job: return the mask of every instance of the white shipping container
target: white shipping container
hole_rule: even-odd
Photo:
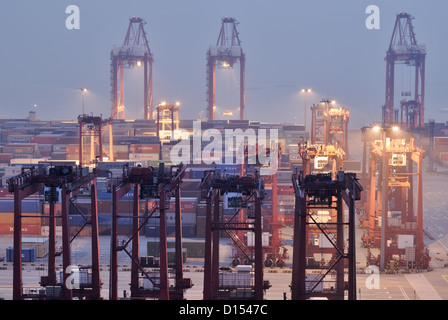
[[[319,248],[332,248],[334,247],[325,234],[320,233],[319,236]],[[328,237],[331,239],[333,239],[334,235],[329,234]]]
[[[408,247],[414,247],[414,235],[398,235],[398,242],[397,244],[399,249],[404,249]]]
[[[246,233],[247,241],[247,246],[251,247],[255,246],[255,233],[251,231],[249,231]],[[262,235],[262,246],[264,247],[268,247],[270,243],[270,238],[271,234],[268,232],[263,232]]]
[[[219,274],[219,286],[222,288],[247,288],[251,286],[251,280],[253,276],[252,272],[225,272]]]

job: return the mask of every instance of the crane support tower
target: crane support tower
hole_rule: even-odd
[[[364,231],[362,240],[366,248],[381,248],[381,254],[377,257],[370,255],[371,260],[370,264],[377,264],[385,271],[393,271],[399,269],[427,269],[429,262],[428,250],[424,249],[423,234],[423,161],[426,152],[415,145],[410,133],[395,127],[376,127],[364,127],[362,131],[364,144],[368,144],[369,148],[365,148],[363,159],[369,163],[363,165],[363,178],[367,187],[367,194],[364,204],[364,213],[360,219],[360,224]]]
[[[112,186],[112,216],[111,265],[110,300],[118,300],[118,252],[123,251],[129,256],[132,262],[131,267],[131,280],[130,285],[131,299],[157,298],[161,300],[182,300],[184,291],[192,287],[191,279],[183,278],[181,205],[180,187],[186,167],[182,165],[166,168],[164,163],[160,163],[158,168],[146,167],[134,167],[124,166],[122,180]],[[139,235],[141,230],[151,218],[160,218],[160,259],[158,265],[159,273],[152,273],[145,269],[141,261],[139,253]],[[173,192],[175,196],[175,267],[175,285],[170,287],[169,283],[167,248],[166,212],[170,207],[170,197]],[[133,189],[132,233],[119,238],[118,229],[118,218],[129,218],[129,215],[118,215],[118,200]],[[140,213],[140,199],[148,201],[144,212]]]
[[[238,23],[235,18],[226,17],[222,19],[222,23],[218,39],[215,46],[210,46],[207,52],[207,64],[206,68],[207,76],[207,114],[208,120],[216,120],[216,67],[229,68],[233,68],[233,66],[239,59],[240,67],[240,120],[244,120],[245,116],[244,112],[245,106],[245,55],[242,50],[241,43],[236,26]]]
[[[101,299],[101,285],[99,257],[97,193],[96,181],[99,173],[95,167],[91,173],[88,167],[77,167],[74,162],[40,162],[37,167],[22,168],[22,173],[8,180],[9,191],[14,194],[14,245],[13,300],[33,299],[44,300],[71,300],[75,297],[81,299],[97,300]],[[29,196],[38,192],[44,195],[43,202],[49,206],[49,214],[43,213],[42,217],[48,219],[49,223],[48,275],[41,277],[40,283],[42,287],[34,292],[24,291],[22,279],[22,236],[21,219],[26,217],[22,212],[22,201]],[[87,224],[91,224],[92,265],[87,268],[76,267],[72,265],[71,254],[71,244]],[[85,214],[77,208],[75,199],[83,194],[91,197],[91,214]],[[71,228],[69,220],[69,205],[73,206],[84,219],[83,223]],[[62,229],[62,247],[56,248],[56,219],[61,219]],[[63,270],[58,272],[56,266],[56,260],[57,256],[62,256]],[[60,214],[56,213],[55,206],[60,206]],[[74,283],[70,280],[80,279]]]
[[[164,101],[156,106],[157,113],[156,117],[157,135],[160,140],[175,140],[175,132],[179,132],[179,122],[180,124],[179,115],[179,108],[180,104],[178,101],[174,104],[169,104]]]
[[[111,115],[112,119],[125,119],[124,84],[124,68],[144,67],[144,85],[143,89],[144,101],[144,119],[153,119],[153,87],[152,72],[153,56],[150,49],[144,26],[147,23],[141,18],[133,16],[130,20],[125,39],[121,47],[114,47],[111,53],[111,101],[112,99]]]
[[[113,121],[111,118],[103,120],[101,116],[89,116],[85,114],[78,116],[79,132],[79,165],[82,166],[84,162],[84,137],[90,137],[90,161],[93,162],[98,158],[99,161],[103,161],[103,133],[104,135],[103,129],[108,126],[109,136],[109,152],[108,150],[109,161],[114,161],[113,138]],[[98,147],[95,151],[95,143],[96,143]]]
[[[263,184],[257,176],[241,176],[225,175],[218,169],[206,171],[200,186],[202,195],[206,200],[206,220],[204,274],[203,300],[235,299],[262,300],[264,290],[269,287],[268,282],[263,281],[262,223],[261,202],[264,197]],[[219,240],[222,230],[233,240],[245,258],[246,264],[236,266],[237,270],[242,266],[249,269],[239,278],[226,271],[220,272],[219,261]],[[252,252],[243,242],[237,235],[236,230],[253,231],[255,244]],[[230,218],[225,220],[219,209],[222,201],[224,208],[235,208],[234,214]],[[243,214],[243,208],[247,211],[246,219],[240,219],[239,215]],[[252,266],[255,270],[252,274]]]
[[[412,21],[414,18],[409,13],[400,12],[397,16],[390,44],[385,58],[386,64],[386,85],[385,102],[383,118],[383,125],[389,125],[398,122],[398,119],[393,119],[398,117],[394,108],[395,88],[395,63],[401,63],[410,67],[414,67],[415,71],[413,87],[414,92],[412,100],[405,100],[407,96],[412,97],[412,92],[403,91],[401,105],[400,121],[403,128],[424,128],[425,92],[425,69],[426,47],[417,43],[416,37]]]
[[[302,172],[292,174],[292,182],[294,187],[296,200],[295,209],[293,255],[293,263],[291,291],[293,300],[303,300],[313,297],[325,297],[332,299],[344,300],[344,288],[348,288],[348,300],[356,300],[355,217],[355,202],[360,199],[362,188],[354,173],[345,173],[340,170],[335,181],[330,174],[306,175]],[[348,287],[346,284],[344,279],[345,269],[348,269]],[[348,207],[348,217],[344,213],[344,202]]]
[[[340,147],[348,155],[348,126],[350,114],[349,110],[346,108],[337,108],[333,107],[334,101],[323,99],[320,103],[311,107],[312,120],[311,131],[311,144],[333,145],[337,148]]]

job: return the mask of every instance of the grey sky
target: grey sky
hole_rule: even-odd
[[[389,43],[396,14],[400,11],[407,11],[415,17],[414,24],[418,42],[426,45],[428,51],[426,77],[426,120],[433,117],[438,121],[445,121],[448,115],[440,109],[448,107],[446,100],[447,74],[446,53],[448,49],[445,21],[448,7],[448,3],[441,0],[338,0],[229,0],[225,1],[207,0],[134,0],[130,1],[116,0],[39,0],[2,1],[0,15],[1,45],[0,98],[1,118],[25,117],[36,103],[39,119],[75,119],[81,111],[81,94],[77,88],[85,87],[89,89],[85,102],[87,113],[110,115],[110,51],[114,45],[121,45],[131,16],[139,16],[147,21],[146,29],[154,59],[154,104],[164,100],[182,102],[181,119],[194,119],[206,108],[205,60],[207,48],[217,41],[222,16],[235,17],[239,22],[238,29],[246,57],[246,118],[252,120],[302,123],[304,99],[298,92],[302,87],[311,87],[314,92],[308,96],[308,104],[315,103],[324,98],[330,98],[351,109],[351,129],[381,119],[381,106],[384,102],[385,76],[385,53]],[[226,109],[239,106],[229,97],[238,94],[238,69],[234,69],[234,75],[219,75],[217,87],[217,105]],[[137,85],[126,90],[127,115],[142,118],[143,109],[140,105],[141,88]],[[381,30],[369,30],[365,27],[366,7],[372,4],[379,6],[381,15]],[[81,12],[81,30],[67,30],[65,8],[70,4],[78,5]],[[409,82],[406,77],[397,84],[398,91]],[[129,75],[135,82],[136,74]]]

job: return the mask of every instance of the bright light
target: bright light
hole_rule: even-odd
[[[163,106],[165,106],[166,105],[166,101],[162,101],[160,105]]]
[[[137,65],[136,63],[137,67],[141,67],[142,66],[142,62],[141,61],[137,61]]]
[[[393,125],[392,130],[396,132],[397,131],[400,129],[398,126],[394,126]]]
[[[331,104],[335,105],[333,104],[336,104],[336,102],[337,101],[333,100],[332,99]]]
[[[180,106],[180,102],[178,101],[174,104],[176,104],[176,106]]]
[[[377,132],[380,131],[381,127],[377,125],[378,126],[374,126],[373,129],[373,130]]]
[[[300,92],[304,93],[308,93],[312,92],[312,89],[304,89],[306,88],[300,90],[302,91]]]

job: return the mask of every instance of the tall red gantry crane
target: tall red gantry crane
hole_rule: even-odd
[[[385,58],[386,64],[386,92],[384,112],[384,125],[390,125],[395,123],[394,118],[395,112],[394,108],[395,72],[395,63],[400,62],[415,68],[414,85],[414,94],[413,99],[406,101],[404,98],[401,102],[401,121],[403,127],[424,127],[425,74],[425,69],[426,47],[418,44],[416,38],[412,21],[414,17],[407,13],[400,12],[397,16],[392,36],[387,54]],[[412,92],[402,92],[402,97],[412,96]]]
[[[240,120],[244,120],[245,96],[245,90],[244,86],[245,80],[245,55],[242,49],[238,31],[235,26],[239,23],[234,18],[226,17],[222,19],[222,24],[216,46],[211,46],[207,52],[207,114],[208,120],[216,120],[216,69],[218,62],[222,63],[218,66],[225,68],[233,68],[234,63],[239,60],[240,66]]]
[[[146,22],[141,18],[133,16],[130,20],[125,39],[121,47],[114,47],[111,53],[111,98],[112,102],[111,115],[112,119],[124,119],[124,68],[144,67],[144,119],[152,119],[153,90],[152,69],[153,58],[144,28]]]

